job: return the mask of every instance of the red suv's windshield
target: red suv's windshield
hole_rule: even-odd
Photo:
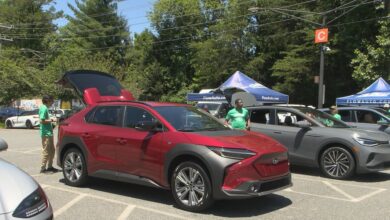
[[[188,131],[186,132],[194,131],[217,130],[225,130],[229,129],[216,119],[212,117],[206,113],[194,107],[186,106],[161,106],[153,108],[162,115],[176,130],[181,131]]]

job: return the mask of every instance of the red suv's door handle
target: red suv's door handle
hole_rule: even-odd
[[[117,138],[116,141],[121,144],[126,144],[127,142],[127,140],[122,138]]]

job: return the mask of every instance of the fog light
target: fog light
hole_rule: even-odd
[[[260,188],[260,184],[256,183],[257,184],[252,184],[254,185],[250,186],[249,190],[251,190],[249,191],[255,193],[259,192]]]

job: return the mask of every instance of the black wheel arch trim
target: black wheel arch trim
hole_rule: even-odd
[[[65,153],[67,149],[66,146],[70,144],[75,145],[81,150],[83,154],[86,161],[87,163],[88,159],[88,151],[83,141],[80,137],[74,136],[64,136],[61,141],[59,145],[59,147],[57,155],[57,165],[61,167],[62,167],[62,158]]]
[[[205,146],[201,145],[189,144],[178,144],[170,150],[165,156],[164,167],[164,184],[170,187],[169,185],[170,179],[169,173],[171,164],[178,158],[182,156],[188,156],[197,158],[199,160],[206,166],[208,174],[210,175],[210,179],[212,187],[212,192],[214,199],[221,199],[226,198],[226,194],[222,190],[223,180],[224,182],[225,169],[231,165],[238,162],[240,160],[236,160],[222,157],[213,152]]]

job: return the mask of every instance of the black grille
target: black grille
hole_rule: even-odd
[[[291,177],[287,177],[282,179],[266,182],[262,183],[260,187],[260,192],[264,192],[269,191],[280,188],[286,186],[288,186],[291,182]]]

